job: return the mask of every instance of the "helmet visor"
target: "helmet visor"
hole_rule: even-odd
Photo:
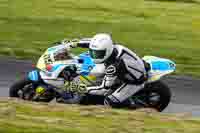
[[[94,59],[103,59],[105,57],[106,51],[107,50],[95,50],[89,49],[90,56]]]

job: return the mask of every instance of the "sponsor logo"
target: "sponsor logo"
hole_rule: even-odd
[[[112,65],[110,66],[106,69],[106,74],[111,75],[116,73],[116,67]]]

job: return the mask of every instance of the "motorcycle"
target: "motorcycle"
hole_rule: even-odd
[[[104,98],[108,95],[114,90],[110,89],[105,95],[94,95],[88,94],[86,90],[88,86],[95,86],[100,84],[102,80],[104,75],[105,67],[103,64],[96,64],[95,65],[88,52],[86,52],[67,60],[55,62],[52,64],[47,64],[43,59],[39,60],[35,70],[28,72],[27,77],[15,83],[10,87],[9,92],[10,97],[15,97],[26,100],[32,101],[49,102],[55,99],[59,102],[70,103],[69,98],[70,97],[76,98],[78,104],[89,105],[104,105]],[[161,58],[153,56],[146,56],[142,58],[146,63],[146,68],[148,72],[148,79],[145,85],[142,89],[138,91],[125,101],[121,103],[123,108],[135,108],[133,109],[142,108],[153,108],[161,112],[167,107],[170,101],[171,97],[171,92],[169,87],[161,81],[161,78],[175,71],[176,66],[174,62],[168,59]]]

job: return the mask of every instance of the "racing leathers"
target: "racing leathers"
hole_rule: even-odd
[[[120,107],[121,103],[128,99],[130,97],[144,87],[144,84],[147,78],[146,72],[143,60],[139,57],[133,52],[127,48],[123,46],[119,45],[114,45],[114,50],[112,54],[104,63],[106,67],[106,70],[104,78],[101,85],[99,86],[92,87],[88,87],[88,92],[89,94],[98,95],[105,95],[106,97],[104,103],[105,104],[114,107]]]

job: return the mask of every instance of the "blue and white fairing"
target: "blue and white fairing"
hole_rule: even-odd
[[[148,82],[153,82],[158,80],[162,77],[171,73],[175,71],[176,67],[176,64],[172,61],[168,59],[156,57],[154,56],[144,56],[143,59],[144,60],[148,63],[149,63],[151,68],[149,72],[148,73]]]
[[[84,53],[79,55],[78,58],[78,59],[83,61],[80,65],[80,71],[81,75],[87,76],[96,65],[95,64],[91,58],[88,52],[86,52]]]
[[[59,85],[64,84],[64,79],[59,79],[58,77],[61,72],[68,66],[72,65],[76,65],[76,66],[78,69],[79,74],[84,76],[88,76],[92,69],[96,66],[89,55],[87,51],[86,53],[81,54],[78,56],[73,58],[73,59],[62,61],[58,61],[51,64],[51,70],[41,69],[32,71],[28,73],[28,79],[36,82],[40,80],[40,78],[49,83],[51,82],[51,84],[57,84]],[[80,62],[81,59],[81,64]]]

